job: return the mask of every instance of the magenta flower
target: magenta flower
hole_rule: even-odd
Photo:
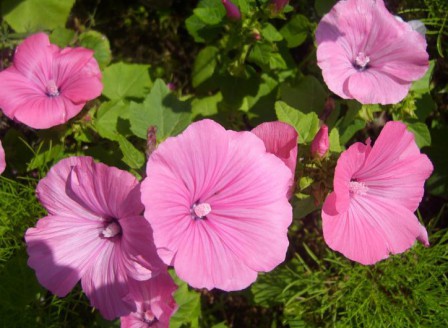
[[[225,8],[226,12],[226,16],[231,20],[237,21],[241,20],[241,13],[237,5],[236,5],[230,0],[221,0],[221,1]]]
[[[169,138],[156,149],[149,159],[147,166],[147,177],[142,184],[142,201],[145,206],[145,216],[153,228],[156,247],[159,255],[166,264],[173,265],[178,276],[196,288],[217,288],[228,291],[246,288],[256,279],[258,272],[271,270],[284,260],[288,244],[287,229],[292,219],[292,209],[286,196],[292,176],[291,170],[276,156],[267,152],[263,141],[250,132],[236,132],[227,130],[209,119],[191,124],[180,136]]]
[[[51,169],[46,177],[40,181],[37,187],[37,196],[48,212],[48,216],[38,220],[35,228],[28,229],[25,235],[29,257],[28,263],[36,272],[37,278],[42,285],[58,296],[63,297],[71,290],[80,279],[83,289],[93,306],[97,308],[105,318],[110,319],[136,311],[135,293],[130,290],[131,283],[144,288],[144,283],[137,282],[147,280],[166,269],[158,257],[153,243],[151,227],[142,215],[143,207],[140,201],[140,184],[130,173],[95,162],[89,157],[72,157],[60,161]]]
[[[358,142],[342,153],[337,163],[334,179],[334,191],[326,199],[322,209],[323,229],[324,238],[329,247],[340,252],[348,258],[366,265],[375,263],[388,257],[390,253],[395,254],[403,252],[412,246],[417,238],[427,246],[429,245],[426,229],[419,222],[414,214],[424,194],[424,182],[431,174],[433,167],[426,155],[421,154],[414,140],[413,134],[406,130],[406,126],[400,122],[388,122],[384,128],[372,148],[368,139],[367,145]]]
[[[355,99],[364,104],[391,104],[400,102],[407,94],[412,82],[422,77],[428,69],[429,64],[425,38],[413,29],[408,23],[398,21],[394,16],[387,11],[382,0],[347,0],[338,2],[321,20],[316,31],[318,65],[322,70],[323,77],[330,90],[341,97],[347,99]]]
[[[329,148],[329,141],[328,126],[324,124],[322,126],[314,138],[311,144],[311,152],[312,156],[316,158],[320,158],[324,156],[327,152]]]
[[[81,111],[86,102],[99,96],[102,90],[101,75],[97,62],[93,57],[93,51],[81,47],[60,49],[56,45],[50,44],[48,36],[42,32],[31,36],[24,40],[22,44],[17,47],[13,65],[0,73],[0,105],[5,115],[9,117],[36,129],[43,129],[64,123]]]
[[[295,129],[290,124],[277,121],[275,122],[266,122],[259,125],[251,131],[253,133],[264,142],[267,152],[275,155],[282,160],[287,167],[291,170],[292,174],[290,182],[290,187],[288,193],[288,198],[291,197],[294,190],[294,179],[297,159],[298,145],[297,147],[298,139],[298,135]]]
[[[172,295],[177,288],[177,287],[168,273],[162,273],[148,281],[147,288],[137,288],[137,292],[133,294],[138,295],[137,299],[137,311],[132,313],[127,316],[121,318],[121,328],[145,328],[149,327],[158,328],[168,328],[171,316],[172,316],[177,308],[176,304]]]
[[[4,171],[6,167],[5,154],[1,141],[0,142],[0,173],[1,175]]]

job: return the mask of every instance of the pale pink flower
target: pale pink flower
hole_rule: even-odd
[[[429,64],[425,38],[408,24],[400,21],[387,11],[382,0],[345,0],[337,3],[321,20],[316,31],[318,65],[322,70],[323,77],[330,90],[341,97],[347,99],[355,99],[364,104],[391,104],[400,102],[407,94],[412,82],[422,77],[428,69]]]
[[[130,173],[95,162],[89,157],[71,157],[58,162],[39,183],[37,187],[37,196],[48,212],[47,216],[38,220],[35,228],[28,229],[25,235],[29,257],[28,263],[36,272],[37,278],[42,285],[58,296],[63,297],[81,280],[82,288],[93,306],[97,308],[105,318],[110,319],[136,311],[135,293],[130,291],[130,284],[149,279],[166,268],[157,256],[152,237],[151,227],[142,215],[143,207],[140,201],[140,184]]]
[[[1,141],[0,142],[0,173],[1,175],[4,171],[6,167],[5,154]]]
[[[221,0],[221,1],[225,8],[226,12],[226,16],[231,20],[237,21],[241,20],[241,14],[239,9],[237,5],[236,5],[230,0]]]
[[[121,318],[121,328],[145,328],[149,327],[156,328],[168,328],[171,316],[173,315],[177,308],[173,295],[173,294],[177,287],[168,273],[162,273],[148,281],[147,288],[142,288],[138,287],[134,295],[139,295],[135,298],[137,302],[137,311],[132,313],[127,316]]]
[[[334,179],[334,191],[327,198],[323,206],[322,213],[324,239],[330,248],[340,252],[348,258],[366,265],[375,263],[388,257],[390,253],[394,254],[401,253],[410,248],[417,239],[427,246],[429,245],[426,229],[419,222],[414,214],[424,194],[424,183],[434,168],[426,155],[420,153],[412,133],[406,130],[405,124],[398,122],[387,122],[372,148],[368,139],[367,145],[359,142],[354,144],[341,154],[336,167]]]
[[[266,122],[259,125],[251,131],[265,143],[266,151],[275,155],[283,161],[287,167],[291,170],[292,174],[289,191],[288,192],[288,197],[291,197],[294,189],[294,179],[297,159],[298,145],[297,147],[298,139],[298,135],[295,129],[290,124],[277,121],[275,122]]]
[[[102,90],[101,75],[97,62],[93,57],[93,51],[82,47],[60,49],[56,45],[50,44],[48,36],[42,32],[28,37],[16,49],[13,65],[0,73],[0,107],[7,116],[33,128],[40,129],[49,128],[66,122],[81,111],[86,102],[99,96]]]
[[[203,120],[192,124],[179,136],[169,138],[156,149],[149,159],[147,166],[147,177],[142,184],[142,201],[145,206],[145,216],[153,228],[156,247],[159,255],[166,264],[173,265],[178,276],[195,288],[217,288],[228,291],[246,288],[256,279],[257,273],[270,271],[284,260],[288,244],[287,229],[292,220],[292,209],[286,196],[292,176],[291,170],[276,156],[267,152],[263,141],[251,132],[236,132],[228,130],[210,120]]]
[[[314,138],[311,144],[311,153],[313,157],[321,158],[322,157],[326,154],[329,148],[329,141],[328,126],[324,124],[322,126]]]

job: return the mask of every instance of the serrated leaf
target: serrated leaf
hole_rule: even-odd
[[[157,140],[163,140],[170,136],[176,135],[184,130],[191,121],[191,105],[186,102],[179,101],[174,94],[173,95],[162,80],[158,79],[154,84],[149,95],[146,98],[143,103],[139,103],[131,102],[130,111],[130,115],[131,131],[137,136],[143,139],[147,139],[147,130],[149,126],[157,126]]]
[[[210,25],[214,25],[218,24],[222,21],[225,16],[225,11],[219,10],[221,9],[214,7],[216,8],[198,8],[194,9],[194,15],[195,15],[202,21],[206,24]]]
[[[35,32],[40,30],[51,29],[65,26],[68,17],[75,0],[66,0],[62,1],[58,0],[24,0],[20,1],[14,0],[4,0],[1,4],[3,19],[17,32]]]
[[[187,29],[189,33],[194,39],[194,41],[199,43],[210,42],[218,36],[220,30],[220,26],[210,26],[203,22],[200,18],[195,15],[193,15],[186,19],[185,24]]]
[[[208,46],[201,50],[198,54],[195,60],[193,68],[192,77],[192,83],[195,88],[204,83],[212,77],[214,73],[217,63],[217,57],[219,53],[219,49],[212,46]]]
[[[221,92],[218,92],[218,93],[212,96],[201,98],[195,98],[192,103],[192,116],[195,117],[199,115],[203,116],[204,117],[212,116],[218,114],[218,103],[222,101],[223,97]]]
[[[415,140],[419,148],[432,145],[431,144],[431,136],[428,128],[426,124],[421,122],[405,122],[409,131],[410,131],[414,134]]]
[[[303,43],[306,39],[310,31],[310,24],[308,20],[305,16],[299,14],[294,16],[284,25],[280,31],[286,41],[289,48],[293,48],[298,46]]]
[[[118,141],[118,137],[120,133],[118,131],[118,122],[119,118],[128,119],[129,117],[129,103],[127,103],[122,100],[115,100],[111,101],[102,103],[96,114],[96,118],[94,121],[94,125],[98,133],[104,138],[115,141]]]
[[[79,34],[79,42],[80,46],[90,49],[94,50],[94,56],[98,63],[101,69],[103,69],[111,62],[112,56],[109,41],[106,36],[105,36],[99,32],[92,30]]]
[[[249,61],[254,63],[260,66],[261,67],[269,67],[270,59],[272,51],[273,50],[271,45],[267,43],[259,42],[252,47],[248,57]]]
[[[321,83],[313,76],[310,75],[302,77],[295,85],[282,84],[280,91],[281,99],[290,105],[301,110],[303,113],[314,112],[319,113],[323,110],[325,102],[327,98],[327,94]]]
[[[134,64],[130,64],[119,62],[106,68],[103,73],[103,83],[104,87],[103,91],[103,95],[110,99],[137,98],[144,98],[151,85],[151,81],[148,70],[150,65]]]
[[[338,129],[334,128],[333,128],[330,133],[329,138],[329,150],[332,152],[340,153],[342,150],[340,143],[340,138]]]
[[[273,42],[279,41],[283,40],[283,36],[272,24],[266,23],[263,27],[261,31],[261,36],[268,41]]]
[[[200,294],[193,290],[189,290],[188,285],[173,274],[173,278],[175,282],[178,286],[178,288],[174,294],[174,298],[178,307],[178,309],[170,319],[170,328],[179,328],[185,325],[190,325],[190,327],[199,327],[199,318],[201,314]]]
[[[123,155],[123,156],[122,160],[131,168],[135,169],[139,169],[144,165],[145,161],[145,156],[143,153],[133,146],[134,145],[123,136],[122,135],[118,135],[117,140],[119,144],[120,150],[122,151]]]
[[[305,114],[281,101],[277,101],[275,105],[276,114],[279,120],[294,126],[299,135],[299,143],[302,144],[311,142],[319,129],[319,119],[316,113],[311,113]]]

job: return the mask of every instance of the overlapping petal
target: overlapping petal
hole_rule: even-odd
[[[179,276],[194,287],[217,288],[228,290],[243,289],[255,280],[258,271],[270,271],[284,259],[288,244],[286,233],[292,218],[291,207],[286,197],[292,176],[290,169],[277,157],[266,152],[265,144],[252,133],[227,131],[213,121],[205,120],[193,124],[179,137],[166,139],[150,157],[147,168],[147,177],[142,184],[142,200],[145,206],[145,216],[152,225],[154,232],[154,240],[159,254],[166,264],[173,264]],[[211,205],[211,212],[203,219],[195,219],[192,214],[192,207],[200,203],[205,203]],[[271,175],[273,171],[276,175],[274,180]]]

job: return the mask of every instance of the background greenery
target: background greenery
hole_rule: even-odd
[[[448,327],[448,232],[447,228],[448,148],[447,108],[448,104],[448,3],[443,0],[386,0],[389,10],[406,20],[421,19],[428,28],[427,37],[431,66],[426,76],[414,84],[408,96],[400,104],[387,106],[362,106],[355,101],[343,100],[331,94],[323,82],[320,71],[316,64],[314,31],[320,18],[334,5],[334,0],[292,0],[282,13],[274,13],[269,0],[234,0],[244,16],[241,21],[229,21],[220,0],[183,1],[179,0],[129,0],[125,1],[77,0],[2,0],[1,5],[2,20],[0,32],[0,69],[10,65],[15,47],[28,35],[43,30],[50,34],[52,42],[61,46],[81,46],[93,49],[103,72],[104,91],[101,97],[89,103],[80,115],[66,124],[47,130],[34,130],[0,116],[0,136],[7,155],[7,170],[0,178],[0,327],[119,327],[119,321],[107,322],[93,309],[79,287],[64,298],[57,298],[38,285],[33,271],[26,266],[27,258],[23,239],[24,231],[46,213],[34,196],[35,186],[53,164],[65,156],[85,154],[143,177],[147,131],[150,126],[157,126],[157,141],[179,133],[192,121],[209,117],[234,130],[248,130],[261,122],[279,119],[293,125],[300,134],[296,193],[293,198],[294,222],[290,229],[290,246],[286,262],[270,273],[261,275],[250,288],[239,292],[193,290],[176,278],[179,288],[175,296],[180,308],[170,322],[173,327]],[[409,251],[372,266],[361,266],[328,249],[322,238],[319,207],[331,187],[333,170],[339,153],[355,141],[377,136],[384,123],[391,119],[404,121],[415,135],[418,144],[434,163],[435,171],[429,181],[418,215],[428,229],[431,247],[427,248],[417,244]],[[309,154],[309,145],[319,128],[319,119],[330,127],[330,155],[322,161],[313,161]]]

